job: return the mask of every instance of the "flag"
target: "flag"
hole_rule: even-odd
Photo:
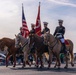
[[[38,12],[38,13],[36,21],[36,26],[35,30],[37,35],[41,36],[41,26],[40,15],[40,3],[39,1]]]
[[[29,32],[27,25],[26,19],[25,18],[23,5],[22,3],[22,26],[23,32],[22,36],[26,38],[28,36]]]

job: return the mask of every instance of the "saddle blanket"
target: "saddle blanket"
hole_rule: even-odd
[[[66,40],[65,39],[65,44],[68,45],[69,45],[69,42]]]

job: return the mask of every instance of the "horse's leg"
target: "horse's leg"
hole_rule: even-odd
[[[70,54],[70,61],[72,66],[74,66],[74,60],[73,51],[71,51]]]
[[[67,54],[65,54],[65,58],[66,64],[64,68],[68,68],[68,59]]]
[[[8,67],[8,61],[11,54],[9,52],[6,57],[6,67]]]
[[[49,69],[52,62],[52,59],[53,55],[50,49],[49,54],[49,63],[48,67]]]
[[[31,54],[33,55],[35,62],[35,67],[36,65],[37,56],[36,53]]]
[[[29,62],[28,61],[28,54],[25,50],[24,52],[24,59],[22,68],[24,68],[27,63],[29,66],[31,66]],[[25,63],[26,63],[26,64],[25,65]]]
[[[56,62],[54,68],[56,68],[58,62],[56,57]]]
[[[26,67],[25,66],[25,62],[26,58],[25,60],[26,56],[26,54],[27,53],[23,52],[24,53],[23,62],[22,68]]]
[[[43,60],[42,54],[40,57],[40,64],[41,64],[40,68],[44,67],[43,64],[42,58]]]
[[[56,55],[57,59],[56,65],[58,66],[58,69],[60,69],[60,57],[58,53],[57,56]]]
[[[38,54],[34,53],[31,55],[33,55],[35,62],[35,67],[39,68],[37,67],[39,67],[38,56],[39,58]]]
[[[39,56],[37,54],[36,62],[36,66],[38,69],[39,65],[39,59],[38,61]]]
[[[16,54],[13,55],[13,60],[14,62],[13,67],[17,66],[16,65]]]

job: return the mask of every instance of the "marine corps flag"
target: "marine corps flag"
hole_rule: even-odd
[[[35,30],[37,35],[41,36],[41,26],[40,15],[40,3],[39,1],[38,13],[36,21],[36,26]]]
[[[23,4],[22,5],[22,26],[23,32],[22,36],[26,38],[28,36],[29,32],[26,21],[24,13]]]

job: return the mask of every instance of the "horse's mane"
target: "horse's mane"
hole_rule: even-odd
[[[40,40],[42,38],[36,34],[34,34],[35,37]]]
[[[0,41],[6,41],[14,43],[15,41],[15,39],[8,38],[6,37],[2,37],[4,38],[0,39]]]
[[[3,39],[6,40],[4,39],[11,40],[15,40],[10,38],[5,37],[1,38]]]

